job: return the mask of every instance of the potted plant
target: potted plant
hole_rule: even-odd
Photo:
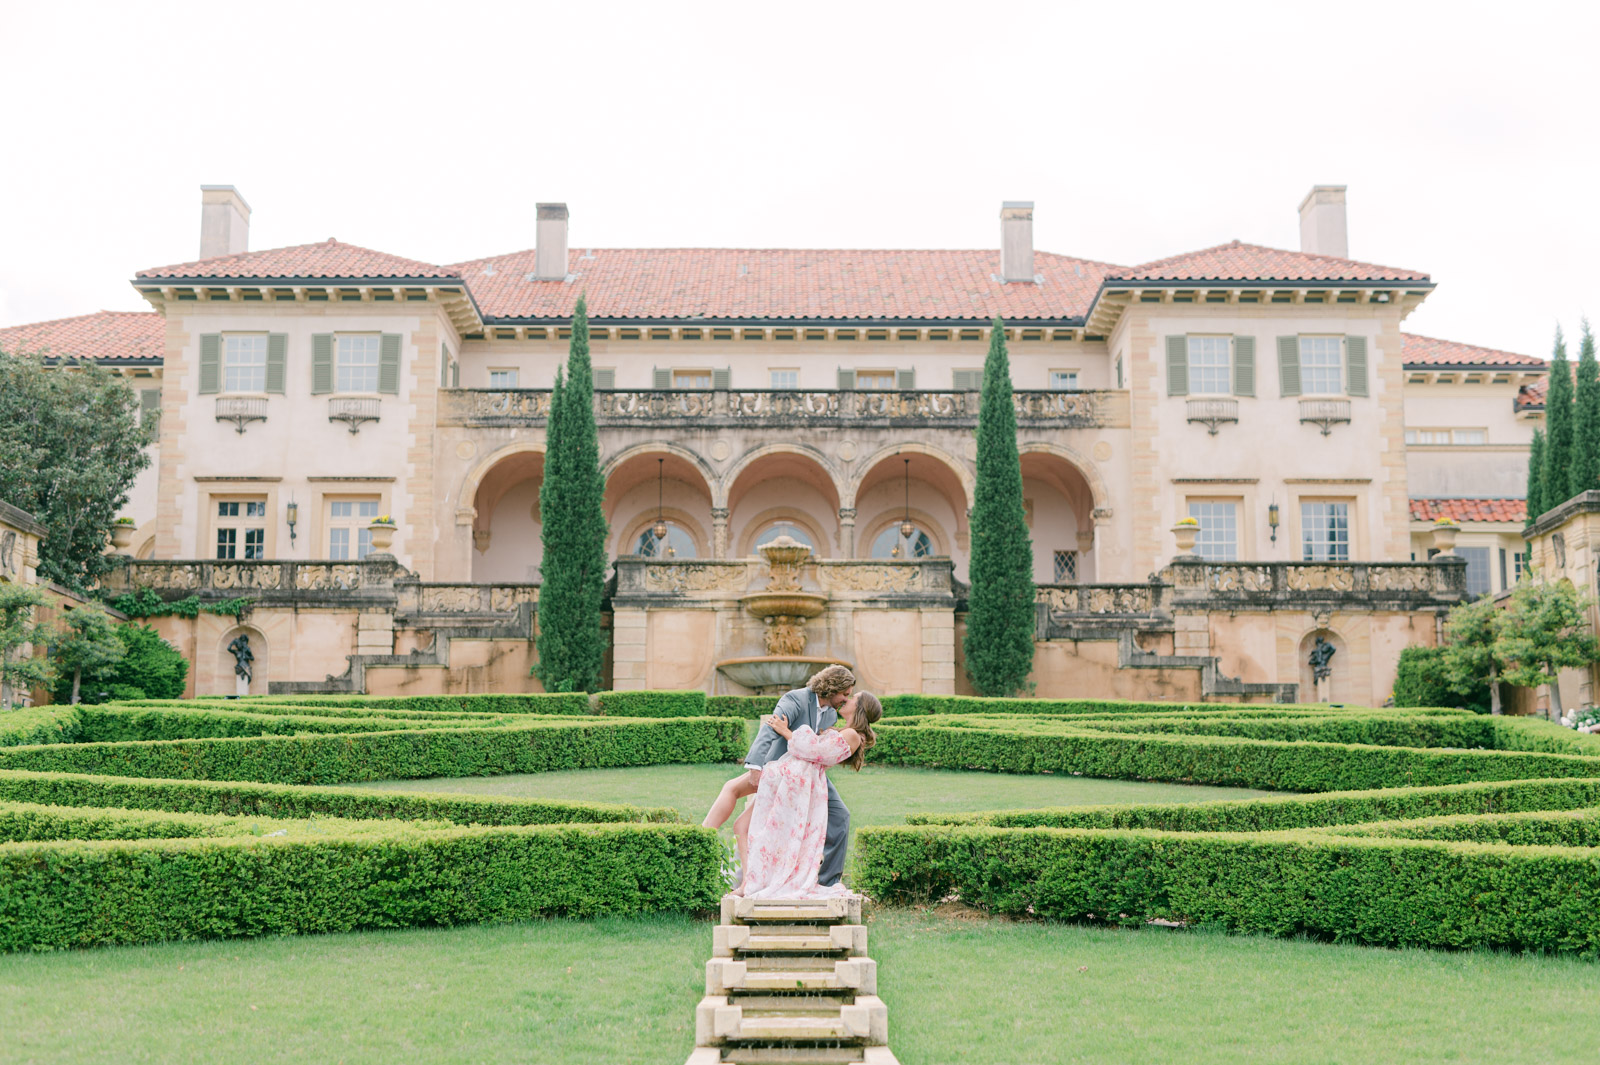
[[[108,531],[113,551],[121,554],[131,544],[136,530],[136,524],[132,518],[124,516],[116,519],[109,525]]]
[[[1194,547],[1200,531],[1200,525],[1197,519],[1190,517],[1184,517],[1175,523],[1171,530],[1175,537],[1178,556],[1192,555]]]
[[[369,525],[373,554],[388,554],[392,545],[397,526],[388,514],[377,516]]]
[[[1435,521],[1432,531],[1433,537],[1433,545],[1438,555],[1445,556],[1453,555],[1457,537],[1461,526],[1451,518],[1441,517]]]

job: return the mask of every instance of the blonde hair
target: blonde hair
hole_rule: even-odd
[[[859,772],[863,768],[867,750],[875,744],[876,737],[871,725],[882,717],[882,707],[880,701],[872,694],[864,691],[855,694],[855,701],[849,725],[860,736],[861,742],[846,762],[854,770]]]
[[[849,668],[840,664],[834,664],[826,667],[815,674],[807,681],[806,687],[815,694],[820,700],[849,691],[855,685],[855,677]]]

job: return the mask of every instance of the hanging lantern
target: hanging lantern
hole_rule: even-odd
[[[910,518],[909,509],[909,467],[910,459],[906,457],[905,461],[904,494],[904,518],[899,528],[900,535],[904,540],[909,541],[915,533],[916,529]],[[897,558],[899,553],[898,545],[894,551]]]
[[[658,515],[657,520],[652,529],[652,533],[658,542],[665,540],[668,534],[668,528],[664,520],[663,512],[664,488],[664,458],[658,458]],[[669,549],[668,554],[676,554]]]

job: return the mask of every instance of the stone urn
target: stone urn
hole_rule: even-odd
[[[389,554],[397,529],[397,525],[391,521],[380,520],[370,523],[369,528],[371,534],[372,550],[374,554]]]
[[[828,599],[825,595],[800,590],[799,569],[810,558],[811,548],[787,536],[781,536],[756,549],[768,562],[770,577],[766,590],[741,597],[741,602],[748,612],[764,621],[767,628],[764,641],[769,655],[799,656],[804,650],[807,640],[804,629],[805,621],[823,614]]]
[[[1452,521],[1441,521],[1435,523],[1432,529],[1433,545],[1438,556],[1453,556],[1460,525]]]
[[[109,536],[113,553],[124,553],[131,544],[137,527],[130,522],[114,522],[109,525]]]
[[[1177,553],[1180,556],[1192,555],[1200,530],[1199,524],[1194,522],[1179,521],[1172,526],[1171,530],[1175,537]]]

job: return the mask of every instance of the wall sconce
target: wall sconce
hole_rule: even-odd
[[[287,504],[286,513],[286,518],[290,534],[291,544],[296,540],[296,527],[298,519],[298,503],[292,500]]]
[[[1269,504],[1268,511],[1268,521],[1271,532],[1271,542],[1276,543],[1276,535],[1280,522],[1280,512],[1278,504],[1275,501]]]

